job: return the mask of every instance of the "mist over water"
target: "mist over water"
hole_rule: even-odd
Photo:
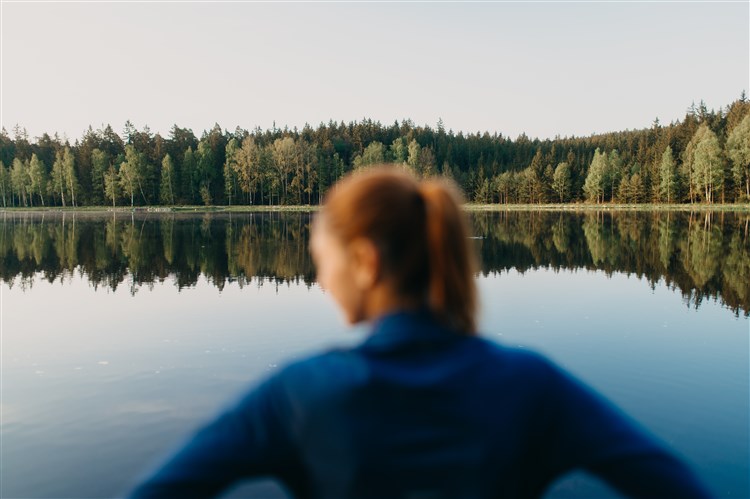
[[[331,347],[358,343],[366,333],[366,328],[346,329],[329,297],[318,287],[307,247],[310,215],[290,213],[191,216],[168,214],[0,214],[0,284],[3,312],[2,497],[102,497],[123,494],[137,478],[198,426],[258,381],[290,360]],[[640,212],[597,213],[505,212],[472,214],[473,235],[482,263],[477,278],[481,293],[483,334],[505,345],[539,350],[589,383],[629,413],[696,469],[718,497],[749,497],[749,436],[750,237],[747,214]],[[548,497],[613,496],[602,484],[578,474],[559,482]],[[267,482],[239,489],[235,497],[251,491],[265,496],[284,497],[279,488]]]

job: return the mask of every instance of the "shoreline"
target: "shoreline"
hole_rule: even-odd
[[[549,212],[622,212],[645,211],[696,212],[716,211],[727,212],[750,213],[750,203],[716,204],[591,204],[584,203],[552,204],[478,204],[468,203],[463,205],[463,209],[468,212],[544,211]],[[312,213],[320,210],[320,205],[265,205],[261,206],[156,206],[118,207],[91,206],[79,207],[10,207],[0,208],[0,213],[22,214],[27,213],[74,213],[97,214],[128,213],[183,214],[288,212]]]

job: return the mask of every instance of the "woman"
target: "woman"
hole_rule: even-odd
[[[134,497],[190,497],[215,495],[240,479],[256,476],[276,477],[296,497],[369,498],[471,498],[540,496],[558,476],[578,467],[593,472],[627,495],[646,497],[705,497],[709,495],[691,472],[606,401],[543,357],[524,351],[506,348],[476,336],[477,293],[473,277],[475,266],[458,194],[451,184],[435,181],[420,182],[394,168],[381,167],[349,176],[332,189],[314,223],[310,246],[320,282],[340,307],[348,323],[370,322],[371,333],[358,347],[331,351],[292,364],[248,393],[238,404],[200,431],[173,458],[133,492]]]

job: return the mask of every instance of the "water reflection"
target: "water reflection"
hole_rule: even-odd
[[[538,212],[475,213],[473,219],[476,233],[485,237],[480,241],[482,270],[485,274],[516,268],[520,271],[542,267],[557,269],[598,269],[608,273],[621,272],[647,279],[653,288],[662,278],[669,287],[679,289],[688,305],[697,307],[707,298],[718,299],[737,314],[750,315],[750,215],[729,213],[617,212],[561,213]]]
[[[94,285],[115,289],[124,283],[132,292],[171,276],[179,288],[194,286],[202,275],[221,290],[229,281],[243,285],[272,281],[313,283],[314,271],[307,247],[311,218],[309,214],[291,213],[179,215],[172,214],[120,213],[105,215],[61,213],[5,213],[0,217],[0,279],[23,289],[30,287],[39,273],[48,281],[62,280],[78,271]],[[733,213],[615,212],[558,213],[550,212],[485,212],[471,214],[484,275],[515,269],[522,271],[543,267],[558,269],[601,269],[609,275],[616,272],[634,274],[654,285],[663,279],[669,287],[679,289],[688,305],[698,307],[706,298],[717,299],[738,314],[750,315],[750,215]]]

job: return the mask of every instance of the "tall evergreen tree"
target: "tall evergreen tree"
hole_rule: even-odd
[[[193,204],[197,201],[198,183],[197,163],[194,152],[191,146],[187,146],[189,147],[184,151],[183,156],[181,175],[182,185],[181,189],[185,204]]]
[[[562,162],[556,166],[553,176],[552,188],[559,198],[560,203],[563,203],[569,199],[571,186],[571,181],[570,168],[567,162]]]
[[[617,187],[618,187],[623,175],[623,166],[621,158],[617,149],[613,149],[606,158],[607,160],[605,165],[604,182],[605,186],[608,188],[610,200],[614,200]]]
[[[3,208],[8,206],[10,190],[10,174],[1,160],[0,161],[0,197],[2,198]]]

